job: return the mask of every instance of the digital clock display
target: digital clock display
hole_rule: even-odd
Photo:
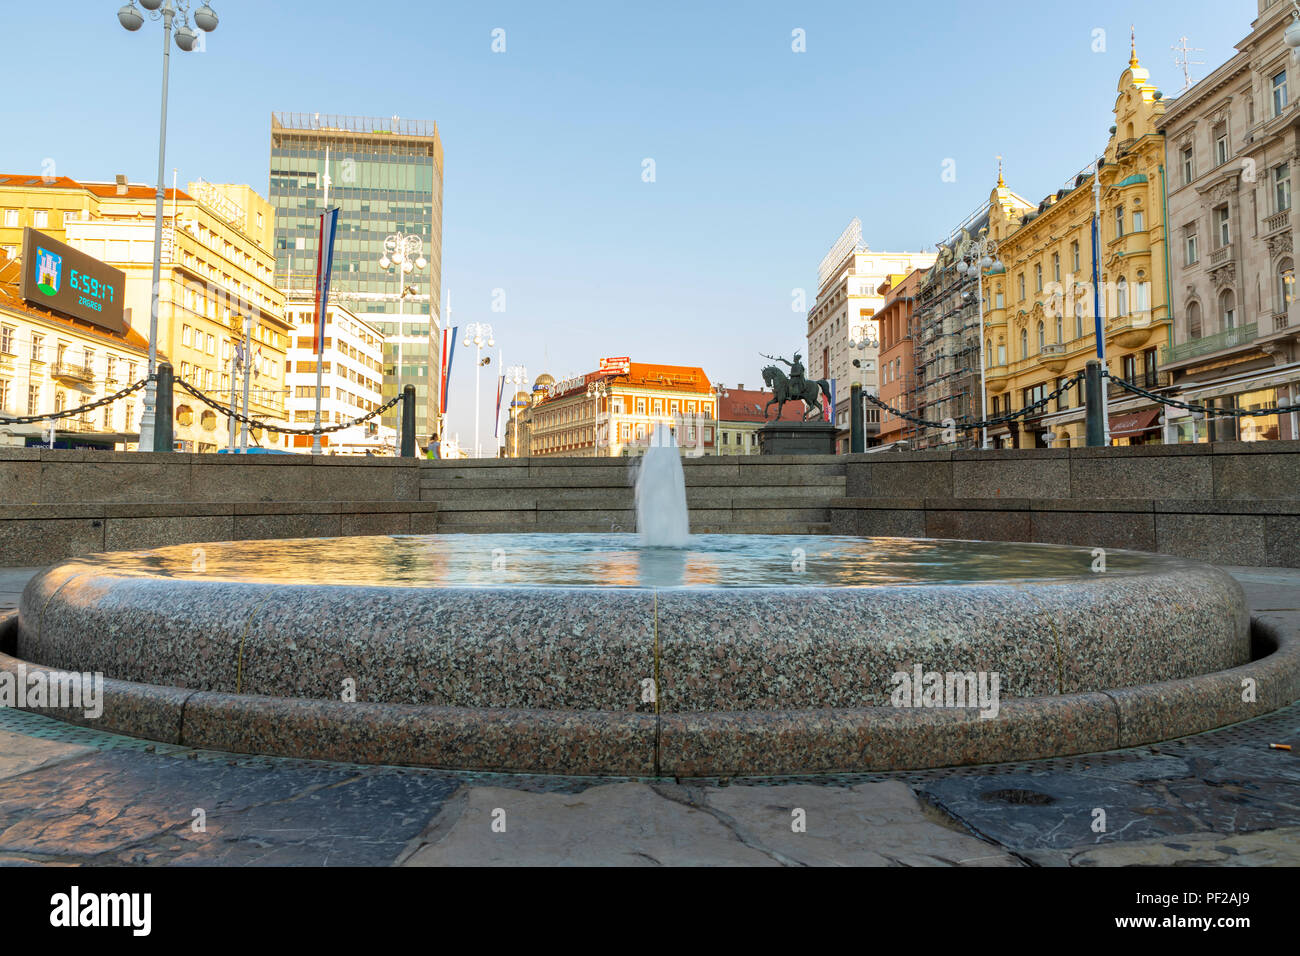
[[[21,295],[29,303],[88,322],[102,328],[121,333],[125,331],[123,300],[125,273],[29,227],[24,233]]]

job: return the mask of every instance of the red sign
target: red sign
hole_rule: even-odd
[[[603,373],[610,372],[614,372],[620,374],[627,374],[630,370],[630,357],[609,357],[600,359],[600,364],[599,371]]]

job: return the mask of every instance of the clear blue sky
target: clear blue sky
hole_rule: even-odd
[[[1022,0],[885,5],[863,2],[458,2],[379,4],[340,0],[288,3],[214,0],[222,23],[199,55],[174,52],[167,166],[186,180],[245,182],[267,191],[270,113],[274,110],[408,117],[438,121],[446,153],[443,288],[452,294],[454,321],[491,321],[508,363],[561,375],[591,370],[602,355],[703,366],[715,381],[757,383],[758,350],[787,353],[804,345],[804,317],[791,310],[791,289],[815,290],[817,264],[851,217],[860,216],[868,244],[880,250],[927,250],[988,196],[999,153],[1006,157],[1008,185],[1033,201],[1058,188],[1103,145],[1134,22],[1142,61],[1170,97],[1183,85],[1170,48],[1184,34],[1200,49],[1194,80],[1228,58],[1256,15],[1256,0],[1102,0],[1088,5]],[[23,78],[5,99],[0,171],[39,173],[47,157],[72,178],[154,180],[162,32],[153,22],[131,35],[115,22],[120,0],[74,0],[53,21],[37,2],[6,3],[8,73]],[[463,348],[453,378],[452,429],[472,442],[473,365]],[[484,421],[489,422],[493,377],[483,375]],[[491,52],[493,28],[506,30],[506,53]],[[940,181],[946,158],[956,160],[957,182]],[[506,312],[490,311],[495,288],[506,290]],[[790,50],[795,28],[806,31],[806,53]],[[656,182],[642,182],[642,160],[655,159]],[[1092,52],[1096,29],[1106,30],[1107,52]]]

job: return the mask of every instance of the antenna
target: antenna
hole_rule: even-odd
[[[1204,65],[1204,61],[1198,61],[1190,58],[1190,54],[1205,51],[1200,48],[1192,48],[1188,46],[1189,38],[1184,36],[1179,38],[1178,44],[1170,48],[1175,52],[1175,64],[1181,68],[1184,76],[1184,84],[1179,94],[1190,88],[1193,84],[1190,67],[1196,65]]]

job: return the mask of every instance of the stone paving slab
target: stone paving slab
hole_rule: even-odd
[[[0,780],[22,774],[55,763],[93,752],[91,747],[42,739],[8,731],[0,730]]]
[[[1300,826],[1240,834],[1207,833],[1106,846],[1086,847],[1064,852],[1041,851],[1024,854],[1037,866],[1101,867],[1108,866],[1300,866]]]
[[[158,865],[210,864],[229,865],[388,865],[457,786],[443,777],[394,771],[370,773],[351,768],[281,768],[279,772],[229,763],[125,750],[105,750],[0,781],[0,857],[47,863]],[[205,832],[195,832],[195,809],[204,811]]]

